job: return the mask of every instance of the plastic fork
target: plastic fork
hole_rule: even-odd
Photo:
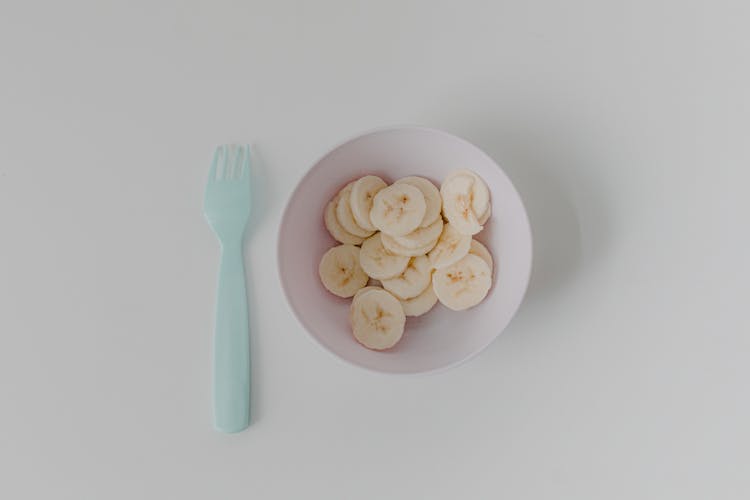
[[[203,212],[221,244],[221,259],[218,280],[214,338],[213,343],[213,392],[214,426],[219,431],[230,433],[241,431],[249,425],[250,375],[248,313],[243,254],[244,236],[250,212],[250,147],[222,145],[216,148],[207,183]]]

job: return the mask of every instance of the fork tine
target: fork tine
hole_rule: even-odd
[[[218,146],[215,151],[209,172],[208,178],[208,182],[210,183],[216,180],[218,162],[221,150],[222,150],[222,146]]]
[[[233,164],[233,175],[232,179],[235,180],[240,179],[242,174],[242,162],[244,151],[242,146],[235,146],[235,156]]]
[[[250,156],[251,152],[250,145],[246,144],[244,147],[245,155],[242,170],[242,179],[249,178],[250,172]]]
[[[223,155],[223,169],[222,180],[231,180],[231,168],[232,164],[231,159],[231,147],[228,145],[222,145]]]

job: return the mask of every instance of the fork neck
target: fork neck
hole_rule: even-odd
[[[220,241],[222,252],[227,253],[238,252],[242,253],[244,238],[244,233],[240,233],[235,235],[222,237]]]

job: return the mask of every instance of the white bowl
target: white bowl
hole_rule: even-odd
[[[439,371],[455,366],[477,354],[491,343],[509,323],[521,303],[529,281],[532,259],[531,233],[527,216],[519,194],[503,171],[488,155],[467,141],[445,132],[428,128],[405,127],[379,130],[356,137],[335,148],[318,161],[302,179],[290,197],[281,222],[278,244],[278,264],[282,287],[293,312],[310,336],[327,350],[342,359],[360,367],[382,373],[411,374]],[[389,183],[408,175],[424,176],[439,185],[447,173],[460,168],[471,169],[484,179],[491,192],[492,216],[481,233],[475,236],[492,252],[495,264],[493,286],[485,300],[474,308],[461,312],[453,312],[438,303],[429,313],[417,318],[408,318],[403,338],[393,349],[380,352],[369,350],[358,343],[352,336],[348,320],[351,299],[341,299],[325,290],[318,277],[318,264],[325,251],[337,244],[324,227],[323,214],[327,202],[348,182],[367,174],[378,175]]]

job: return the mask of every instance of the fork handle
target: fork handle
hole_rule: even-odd
[[[249,426],[250,375],[248,311],[242,245],[242,241],[229,244],[222,243],[222,250],[218,284],[214,339],[213,346],[214,359],[213,364],[214,425],[217,430],[229,433],[238,432]]]

